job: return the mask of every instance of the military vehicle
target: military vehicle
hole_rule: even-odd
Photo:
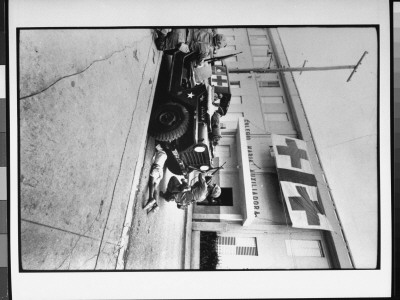
[[[220,114],[225,115],[229,106],[231,96],[229,79],[227,70],[222,61],[214,62],[210,65],[206,62],[205,68],[211,68],[210,77],[200,81],[197,73],[200,69],[194,67],[194,54],[177,51],[170,54],[164,54],[160,70],[152,112],[150,117],[149,134],[162,144],[168,155],[166,164],[169,170],[178,175],[186,175],[195,169],[203,171],[207,171],[213,168],[212,159],[214,157],[213,132],[211,125],[211,117],[218,106],[214,105],[215,96],[219,98]]]

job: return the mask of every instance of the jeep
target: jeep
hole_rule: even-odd
[[[222,115],[225,115],[230,101],[230,90],[227,70],[221,61],[219,66],[211,65],[212,72],[206,82],[197,82],[196,68],[194,66],[193,53],[184,53],[179,50],[170,54],[164,54],[160,70],[159,78],[156,89],[153,108],[150,117],[149,134],[162,144],[168,155],[166,165],[172,173],[185,176],[195,169],[206,171],[214,167],[211,162],[214,155],[214,146],[211,142],[212,129],[210,122],[212,111],[217,109],[213,104],[215,94],[220,96],[220,105],[222,109]]]

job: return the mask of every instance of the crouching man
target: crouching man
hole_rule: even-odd
[[[150,172],[148,187],[149,187],[149,199],[147,203],[143,209],[149,209],[148,213],[152,212],[156,212],[160,209],[157,202],[158,196],[157,188],[163,177],[164,171],[164,165],[167,158],[167,154],[160,145],[156,145],[156,152],[153,158],[154,160]]]
[[[186,180],[182,183],[175,177],[171,178],[168,184],[167,190],[165,193],[161,193],[161,195],[166,201],[170,201],[174,200],[177,204],[177,207],[181,209],[186,209],[191,203],[196,202],[201,202],[205,200],[209,197],[214,198],[218,198],[221,193],[221,188],[216,184],[210,184],[212,176],[204,176],[203,173],[199,173],[198,181],[194,184],[188,190]]]

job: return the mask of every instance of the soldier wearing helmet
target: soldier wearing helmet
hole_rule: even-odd
[[[223,48],[227,46],[226,37],[222,34],[216,34],[213,36],[214,48],[216,50]]]
[[[165,198],[166,201],[170,201],[174,200],[177,204],[178,208],[184,209],[192,203],[205,201],[209,197],[216,198],[220,196],[221,192],[221,188],[216,184],[211,184],[211,176],[204,176],[203,173],[199,173],[198,180],[188,191],[179,191],[179,187],[173,185],[180,181],[173,178],[177,178],[172,176],[168,185],[166,193],[161,193],[161,196]]]
[[[227,46],[225,35],[216,33],[218,32],[214,29],[206,28],[201,28],[179,29],[180,28],[167,31],[160,30],[156,30],[157,36],[155,42],[158,50],[163,50],[163,51],[175,49],[186,53],[194,51],[196,64],[199,68],[203,66],[204,59],[217,50]]]
[[[215,184],[211,185],[208,186],[209,195],[210,197],[216,199],[214,198],[218,198],[221,194],[221,189],[219,185]]]

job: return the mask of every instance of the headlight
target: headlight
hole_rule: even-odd
[[[201,145],[197,145],[194,147],[194,151],[200,153],[204,152],[206,148],[204,147],[206,146]]]
[[[208,171],[210,167],[206,165],[204,165],[200,167],[200,170],[203,171]]]

